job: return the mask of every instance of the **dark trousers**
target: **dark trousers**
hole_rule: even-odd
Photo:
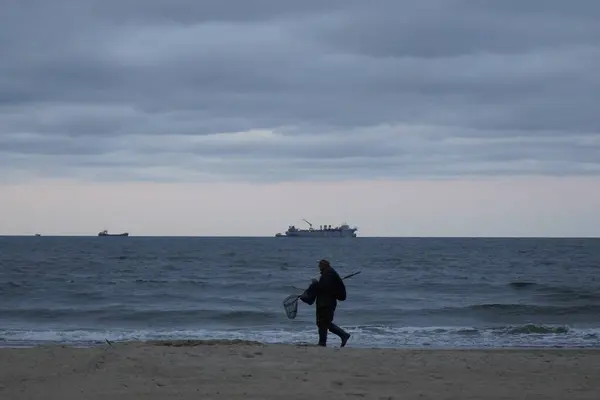
[[[319,336],[319,346],[326,346],[327,340],[328,330],[342,339],[349,335],[340,327],[333,323],[333,319],[335,310],[336,309],[327,307],[329,308],[321,308],[317,309],[317,324]]]

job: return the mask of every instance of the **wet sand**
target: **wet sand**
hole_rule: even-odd
[[[76,348],[61,346],[45,346],[23,349],[0,348],[0,398],[10,400],[29,399],[64,400],[109,399],[113,400],[128,399],[284,399],[289,400],[382,399],[556,399],[600,399],[600,350],[428,350],[329,348],[299,345],[265,345],[250,342],[196,341],[121,343],[90,348]]]

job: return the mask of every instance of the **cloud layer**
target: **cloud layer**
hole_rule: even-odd
[[[20,180],[38,177],[70,177],[101,180],[295,180],[436,177],[512,174],[587,175],[600,173],[600,24],[600,4],[596,1],[512,1],[422,0],[418,2],[341,0],[292,2],[270,0],[252,1],[64,0],[60,2],[6,0],[0,18],[0,166],[2,179]]]

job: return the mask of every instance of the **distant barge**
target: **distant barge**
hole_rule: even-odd
[[[129,236],[129,234],[128,232],[112,234],[110,232],[109,234],[107,230],[104,230],[100,232],[99,231],[98,236]]]
[[[309,225],[309,229],[299,229],[292,225],[283,233],[277,233],[275,237],[328,237],[349,238],[353,238],[357,237],[356,232],[359,229],[355,227],[350,227],[346,222],[338,226],[324,225],[320,226],[319,229],[314,229],[311,223],[306,220],[303,221]]]

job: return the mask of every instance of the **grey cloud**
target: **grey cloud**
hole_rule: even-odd
[[[133,21],[141,23],[167,23],[190,24],[219,21],[231,22],[264,21],[279,18],[295,18],[343,9],[354,4],[361,4],[360,0],[331,0],[326,2],[315,0],[308,0],[300,2],[293,2],[273,0],[254,0],[250,2],[235,0],[204,0],[200,2],[195,0],[171,0],[167,2],[160,0],[145,0],[142,8],[139,0],[97,0],[91,3],[94,13],[104,19],[121,22],[128,21]]]
[[[16,158],[41,149],[35,168],[42,165],[45,173],[58,177],[64,174],[95,179],[112,175],[116,180],[129,178],[166,180],[168,176],[177,176],[177,180],[208,180],[241,178],[254,181],[275,181],[283,179],[309,179],[318,180],[336,177],[347,179],[359,177],[447,178],[461,176],[512,174],[586,175],[599,173],[600,140],[597,135],[532,137],[528,136],[509,136],[493,139],[474,137],[443,139],[441,135],[430,135],[428,140],[417,132],[407,136],[401,141],[394,141],[396,131],[383,129],[372,137],[373,132],[338,138],[334,135],[324,138],[319,134],[308,138],[303,135],[279,136],[256,134],[241,141],[237,138],[218,135],[199,138],[188,135],[165,137],[155,135],[146,139],[135,137],[124,137],[103,143],[113,145],[92,147],[88,137],[78,137],[79,145],[72,142],[57,142],[51,149],[56,152],[59,144],[72,144],[62,148],[61,164],[57,165],[48,155],[52,154],[47,147],[13,149],[8,154],[13,157],[8,166],[26,167],[27,158]]]
[[[93,141],[79,141],[73,140],[67,137],[55,136],[49,136],[27,135],[22,134],[18,135],[6,135],[0,138],[0,158],[3,154],[36,155],[53,155],[60,156],[76,154],[77,155],[93,155],[109,151],[110,144],[102,139],[96,139]]]
[[[556,0],[524,2],[425,0],[410,4],[389,0],[375,1],[289,2],[273,1],[118,1],[67,0],[57,3],[7,0],[0,18],[0,168],[7,174],[28,170],[59,176],[81,173],[93,180],[112,176],[160,179],[215,176],[262,180],[324,176],[428,176],[537,173],[559,174],[598,173],[599,157],[597,105],[600,101],[600,5],[590,1],[571,3]],[[274,130],[280,137],[232,138],[218,134],[252,130]]]
[[[585,0],[570,4],[560,0],[540,1],[506,1],[454,0],[422,1],[408,7],[401,2],[390,0],[385,2],[385,7],[373,7],[364,3],[362,12],[347,13],[347,16],[325,26],[317,32],[323,38],[352,51],[378,56],[412,56],[430,58],[476,53],[503,54],[525,52],[536,48],[555,47],[576,44],[597,45],[597,36],[600,30],[596,22],[600,14],[600,6],[594,0]]]

